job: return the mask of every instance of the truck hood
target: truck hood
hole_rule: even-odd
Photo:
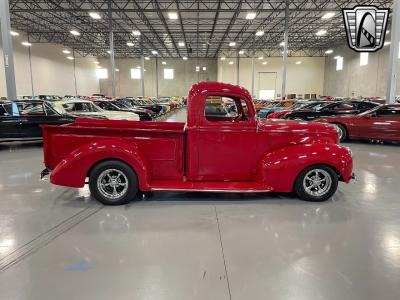
[[[324,123],[319,123],[303,121],[286,120],[278,119],[259,119],[258,124],[258,129],[260,132],[264,132],[268,134],[278,134],[287,135],[291,138],[291,143],[306,142],[319,142],[338,143],[338,133],[334,126]]]

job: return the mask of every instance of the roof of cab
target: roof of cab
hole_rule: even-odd
[[[236,85],[219,82],[200,82],[193,85],[192,86],[189,92],[189,95],[194,95],[208,90],[210,91],[214,91],[229,92],[242,94],[250,98],[251,98],[251,96],[247,89],[244,88]]]

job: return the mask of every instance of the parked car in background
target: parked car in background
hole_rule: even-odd
[[[134,199],[139,190],[143,192],[154,191],[201,191],[250,193],[271,191],[278,192],[294,192],[302,199],[312,201],[322,201],[328,199],[337,191],[338,181],[350,182],[352,176],[352,156],[348,149],[337,144],[338,134],[334,127],[328,124],[309,122],[298,122],[255,118],[255,110],[250,93],[242,87],[215,82],[203,82],[194,85],[189,93],[187,123],[169,122],[134,122],[99,120],[79,120],[66,126],[44,126],[44,161],[46,169],[41,172],[43,177],[51,171],[50,181],[54,184],[79,188],[84,186],[89,177],[89,188],[93,197],[104,204],[117,205],[127,203]],[[227,98],[236,106],[235,111],[227,115],[207,115],[206,111],[208,104],[218,104],[210,99]]]
[[[50,104],[41,100],[16,100],[16,101],[0,103],[0,141],[35,140],[42,139],[42,130],[40,126],[42,124],[59,125],[73,122],[75,118],[71,116],[61,114],[54,110]]]
[[[104,100],[98,99],[92,101],[98,106],[104,110],[109,111],[110,111],[132,112],[138,115],[141,121],[151,121],[156,115],[153,111],[146,109],[138,107],[134,107],[134,106],[129,107],[122,102],[117,100]]]
[[[263,108],[258,111],[257,114],[260,118],[266,118],[268,115],[277,111],[286,110],[290,108],[293,105],[294,101],[295,100],[281,100],[277,101],[274,101],[270,103],[270,104]]]
[[[55,110],[62,114],[67,114],[71,115],[75,117],[88,118],[97,118],[115,120],[124,120],[139,121],[140,119],[138,115],[132,112],[114,111],[107,111],[102,109],[96,105],[92,101],[86,100],[63,100],[59,101],[51,102]]]
[[[297,102],[288,109],[287,110],[283,110],[272,113],[267,116],[268,119],[273,118],[284,118],[284,116],[292,111],[297,110],[303,110],[301,109],[308,110],[317,110],[319,109],[330,102],[325,101],[321,101],[315,100],[317,101],[309,100],[303,100]]]
[[[143,100],[138,100],[131,97],[126,97],[120,100],[121,102],[129,107],[138,107],[143,109],[147,109],[152,111],[157,115],[159,115],[162,111],[162,106],[154,103],[150,104],[147,104],[142,101]]]
[[[330,102],[326,104],[319,107],[314,107],[310,109],[302,109],[293,111],[288,113],[283,116],[283,119],[301,120],[308,121],[314,120],[321,117],[341,115],[357,114],[371,109],[379,105],[373,102],[365,101],[353,100],[348,101]]]
[[[367,139],[393,141],[400,141],[400,104],[384,104],[376,107],[370,110],[357,115],[349,115],[329,117],[321,118],[316,121],[334,124],[338,129],[340,141],[344,141],[348,139]]]

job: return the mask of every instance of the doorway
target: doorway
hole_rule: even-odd
[[[264,100],[272,100],[276,98],[276,92],[277,76],[277,72],[258,72],[258,81],[259,93],[258,95],[259,99]]]

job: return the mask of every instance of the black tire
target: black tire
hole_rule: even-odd
[[[91,171],[89,177],[89,188],[92,196],[98,201],[105,205],[118,205],[127,204],[135,198],[138,192],[138,183],[136,174],[130,166],[118,160],[107,160],[96,165]],[[115,196],[113,196],[113,190],[117,192]],[[117,182],[119,178],[120,182]]]
[[[297,177],[295,183],[294,187],[294,191],[300,199],[307,201],[317,202],[324,201],[328,199],[336,192],[338,185],[338,176],[336,172],[330,167],[325,165],[314,165],[304,169]],[[322,182],[322,189],[325,189],[323,193],[319,195],[311,194],[316,191],[307,191],[304,185],[306,185],[305,181],[305,177],[310,175],[315,170],[320,170],[320,175],[329,177],[330,185],[326,184],[324,187]],[[309,180],[306,181],[310,182]]]
[[[341,142],[343,142],[347,140],[348,138],[348,133],[347,128],[343,125],[338,123],[334,123],[332,124],[338,128],[339,140]]]

